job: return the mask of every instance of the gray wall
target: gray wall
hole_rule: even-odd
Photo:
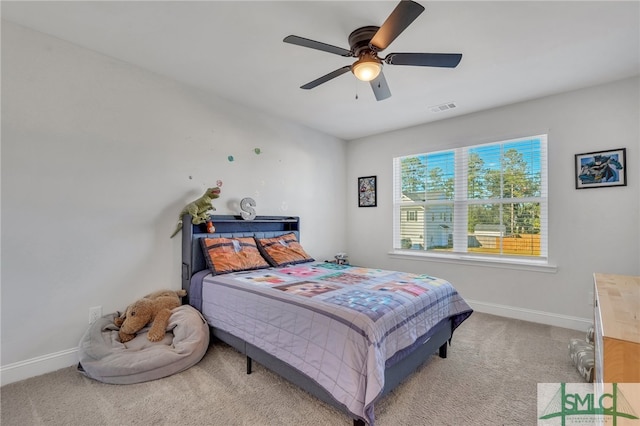
[[[638,78],[384,134],[348,143],[272,116],[199,93],[173,81],[45,35],[3,21],[2,26],[2,158],[1,366],[2,384],[76,363],[77,344],[88,323],[88,307],[101,305],[105,314],[123,309],[132,300],[158,288],[179,288],[180,239],[169,240],[181,208],[218,180],[223,180],[222,196],[214,203],[219,213],[237,213],[239,199],[249,196],[257,200],[259,214],[301,215],[303,246],[319,260],[346,250],[355,264],[435,274],[450,279],[476,309],[527,319],[580,328],[589,320],[592,308],[587,303],[592,271],[639,274],[640,252],[638,168],[640,164]],[[557,269],[552,273],[398,258],[389,254],[392,247],[392,157],[539,133],[549,133],[550,195],[550,256]],[[617,147],[628,148],[628,187],[578,191],[574,189],[573,154]],[[357,176],[378,175],[378,208],[357,208]]]
[[[346,249],[344,214],[346,207],[346,142],[289,122],[211,97],[205,102],[202,94],[148,72],[45,35],[3,21],[2,28],[2,255],[1,348],[3,384],[25,373],[31,375],[74,364],[77,344],[88,324],[90,306],[102,306],[104,314],[121,310],[134,300],[155,289],[180,287],[180,237],[170,239],[183,205],[200,196],[206,187],[223,180],[222,195],[214,204],[220,214],[237,214],[240,198],[254,197],[260,215],[300,215],[304,247],[320,260]]]
[[[639,183],[640,137],[638,118],[640,114],[640,82],[638,77],[621,81],[401,130],[353,141],[348,144],[348,171],[349,187],[347,212],[349,255],[352,262],[364,265],[431,274],[448,278],[477,310],[574,328],[585,328],[592,317],[592,306],[588,303],[593,284],[592,274],[596,272],[640,275],[640,187]],[[549,167],[549,262],[556,266],[554,270],[507,269],[467,262],[450,263],[423,259],[413,259],[392,255],[392,157],[501,140],[542,133],[548,133]],[[574,154],[627,147],[628,186],[620,187],[576,190],[574,176]],[[378,175],[378,208],[358,208],[355,188],[357,176]]]

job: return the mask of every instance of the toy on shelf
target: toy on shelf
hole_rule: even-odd
[[[172,239],[182,228],[183,221],[182,219],[185,214],[190,214],[192,217],[192,224],[201,224],[207,222],[209,218],[209,212],[216,210],[212,203],[213,199],[219,198],[221,190],[218,186],[212,188],[208,188],[201,197],[186,205],[182,210],[179,216],[177,227],[171,237]]]

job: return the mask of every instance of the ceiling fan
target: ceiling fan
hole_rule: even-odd
[[[284,42],[331,53],[346,57],[354,57],[359,59],[351,65],[344,66],[302,86],[301,89],[312,89],[349,71],[353,73],[358,79],[369,82],[378,101],[387,99],[391,94],[382,70],[383,63],[391,65],[402,65],[455,68],[462,58],[462,54],[436,53],[391,53],[382,58],[378,57],[378,53],[387,48],[424,10],[424,6],[409,0],[402,0],[391,13],[381,27],[373,26],[367,26],[356,29],[349,35],[348,39],[350,50],[328,44],[293,35],[283,38]]]

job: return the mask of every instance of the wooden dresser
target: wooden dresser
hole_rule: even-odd
[[[594,293],[595,299],[595,382],[600,383],[640,383],[640,277],[595,273],[594,277],[595,289]]]

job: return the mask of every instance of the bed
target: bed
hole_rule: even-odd
[[[215,232],[208,233],[204,224],[192,224],[190,215],[183,218],[182,239],[182,287],[188,291],[187,302],[202,313],[210,327],[212,336],[230,345],[247,357],[247,374],[251,373],[252,361],[257,362],[350,416],[355,425],[375,424],[374,405],[436,352],[444,359],[454,331],[473,311],[451,284],[442,279],[423,274],[414,274],[361,267],[314,260],[302,248],[299,217],[257,216],[252,220],[244,220],[238,215],[212,215]],[[227,251],[233,260],[219,262],[220,250]],[[243,255],[241,265],[235,263],[238,252]]]

